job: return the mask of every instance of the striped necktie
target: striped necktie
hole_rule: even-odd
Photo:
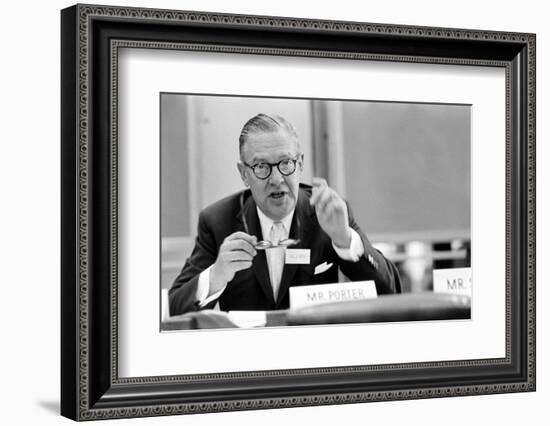
[[[274,298],[276,301],[278,294],[284,266],[284,248],[279,247],[266,250],[269,271]],[[284,225],[280,222],[274,222],[270,232],[270,240],[272,244],[277,245],[279,241],[285,238],[284,233]]]

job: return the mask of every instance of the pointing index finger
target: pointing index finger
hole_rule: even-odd
[[[327,182],[325,179],[317,177],[313,177],[312,182],[312,195],[310,199],[310,205],[315,205],[318,201],[319,198],[322,193],[328,186]]]
[[[323,178],[317,177],[313,177],[312,180],[312,184],[313,188],[319,188],[324,186],[328,186],[328,185],[327,181]]]

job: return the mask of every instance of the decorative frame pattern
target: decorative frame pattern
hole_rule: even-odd
[[[62,415],[78,420],[208,412],[483,394],[535,390],[535,35],[527,34],[345,22],[81,5],[62,10],[62,177]],[[118,379],[117,342],[117,199],[117,123],[118,51],[121,47],[207,51],[248,54],[311,56],[315,57],[503,67],[506,71],[506,357],[501,359],[288,370]],[[307,45],[284,47],[289,38],[313,32],[332,41],[333,49]],[[238,46],[213,42],[203,33],[208,27],[226,31],[242,43]],[[423,372],[431,385],[412,387],[402,386],[409,371]],[[281,37],[266,35],[269,46],[248,45],[247,29],[259,35],[274,29]],[[248,381],[238,393],[224,393],[223,383],[235,378]],[[349,384],[336,392],[327,392],[331,377],[349,377]],[[165,29],[173,25],[189,30],[189,40],[179,39]],[[296,390],[291,383],[299,377],[316,383],[307,391]],[[378,388],[375,382],[380,373],[391,375],[389,384]],[[272,397],[254,398],[254,390],[270,388]],[[459,378],[468,385],[457,385],[456,368],[469,371]],[[372,41],[365,50],[358,50],[355,41]],[[281,391],[270,384],[282,378],[286,387]],[[182,390],[176,397],[167,397],[166,388]],[[360,386],[351,383],[362,375],[369,379]],[[349,51],[336,36],[342,36],[351,43]],[[415,55],[403,54],[403,47],[414,47]],[[480,367],[492,372],[478,380]],[[139,39],[142,34],[148,34],[159,41]],[[130,31],[124,26],[135,23],[140,29]],[[222,387],[218,393],[212,391],[214,387]]]

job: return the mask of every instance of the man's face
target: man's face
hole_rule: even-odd
[[[296,205],[303,165],[303,154],[299,154],[297,141],[284,130],[276,132],[250,134],[242,149],[242,161],[251,166],[262,162],[274,164],[285,159],[298,159],[294,173],[288,176],[282,175],[276,166],[272,167],[271,175],[263,181],[255,176],[252,169],[241,163],[237,164],[243,182],[250,187],[254,200],[263,213],[273,220],[280,220],[287,216]]]

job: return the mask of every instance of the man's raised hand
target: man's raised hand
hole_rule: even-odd
[[[329,187],[325,179],[314,177],[312,181],[312,195],[310,199],[310,203],[315,209],[318,221],[321,227],[332,240],[337,247],[344,248],[349,248],[351,243],[351,228],[349,227],[347,206],[345,202],[333,189]]]

